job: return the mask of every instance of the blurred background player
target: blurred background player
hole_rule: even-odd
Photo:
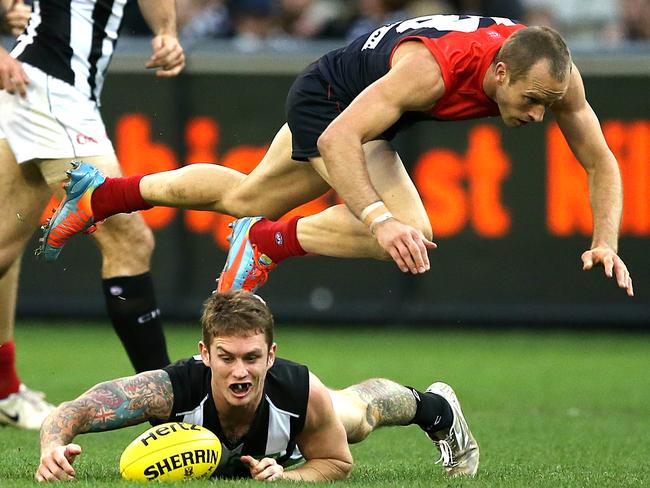
[[[0,47],[0,209],[5,217],[0,222],[0,423],[25,428],[37,429],[51,408],[40,393],[34,392],[22,385],[16,370],[13,334],[17,288],[21,257],[26,243],[38,227],[40,217],[53,192],[59,191],[72,158],[82,157],[94,163],[109,175],[120,176],[121,170],[99,112],[99,100],[107,68],[117,39],[126,0],[106,3],[98,0],[74,0],[62,3],[51,0],[35,1],[29,23],[10,54]],[[159,368],[169,363],[159,310],[155,298],[149,270],[154,243],[153,236],[139,214],[112,218],[95,236],[102,255],[102,285],[109,315],[136,371]],[[153,32],[152,55],[146,63],[147,68],[155,69],[158,76],[168,77],[177,75],[184,67],[184,54],[176,35],[175,0],[139,0],[142,12]],[[9,0],[1,0],[4,9],[10,12],[15,8]],[[13,25],[14,33],[21,29]]]
[[[75,400],[60,405],[45,422],[41,431],[41,459],[35,478],[40,481],[68,480],[75,478],[74,458],[82,452],[80,446],[71,443],[78,434],[110,430],[149,421],[156,423],[175,421],[202,425],[216,434],[222,442],[223,452],[217,475],[227,477],[250,477],[261,480],[289,479],[303,481],[326,481],[346,478],[353,467],[348,444],[362,441],[381,426],[419,425],[440,450],[444,468],[449,476],[475,475],[479,464],[479,448],[468,426],[455,393],[449,385],[437,381],[424,392],[384,379],[371,379],[338,391],[328,389],[306,366],[276,357],[277,345],[273,340],[274,319],[266,304],[257,296],[240,290],[223,294],[214,293],[205,303],[201,321],[203,336],[199,344],[200,356],[181,361],[162,369],[98,384]],[[283,469],[304,461],[292,470]]]

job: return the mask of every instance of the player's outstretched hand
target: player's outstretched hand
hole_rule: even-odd
[[[430,265],[427,250],[438,248],[434,242],[430,241],[418,230],[395,219],[390,219],[376,225],[374,229],[374,233],[377,240],[381,246],[392,258],[402,272],[410,272],[413,274],[424,273],[430,269]]]
[[[152,40],[152,55],[146,63],[145,68],[156,69],[156,75],[163,77],[172,77],[177,75],[181,72],[185,65],[185,57],[183,49],[176,37],[168,34],[156,35]]]
[[[615,277],[619,288],[625,289],[628,296],[634,296],[633,285],[632,279],[626,265],[613,249],[608,247],[595,247],[583,253],[581,257],[583,264],[583,270],[591,270],[595,265],[603,264],[605,275],[609,278]]]
[[[32,10],[31,6],[24,3],[23,0],[15,0],[10,9],[6,12],[4,21],[9,30],[14,37],[16,37],[22,34],[29,20]]]
[[[23,98],[27,95],[26,87],[29,82],[29,80],[22,67],[21,63],[10,56],[9,53],[0,47],[0,90],[5,90],[11,94],[20,94]]]
[[[264,458],[259,461],[252,457],[247,455],[240,457],[240,460],[249,467],[252,478],[257,480],[266,481],[273,481],[282,478],[284,470],[282,466],[278,464],[274,458]]]
[[[41,455],[40,464],[35,475],[36,480],[40,482],[47,481],[67,481],[75,478],[75,471],[72,465],[76,456],[80,455],[82,450],[79,445],[71,443],[63,446],[57,446],[45,451]]]

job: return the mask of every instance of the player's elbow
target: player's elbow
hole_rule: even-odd
[[[342,124],[338,124],[334,120],[319,137],[317,141],[317,146],[320,154],[324,159],[326,163],[337,154],[349,152],[350,148],[356,146],[361,147],[361,140],[350,127],[347,127]]]
[[[336,131],[329,128],[327,128],[319,137],[317,141],[317,147],[320,155],[327,161],[329,156],[333,150],[336,144],[337,138]]]
[[[339,459],[331,461],[335,468],[332,471],[333,475],[332,480],[344,480],[350,477],[353,467],[353,463],[351,457],[349,460],[345,460]]]
[[[319,482],[324,482],[344,480],[348,478],[352,472],[353,464],[351,454],[340,458],[323,458],[315,460],[308,460],[306,464],[299,468],[288,472],[297,474],[300,473],[298,477],[289,475],[288,478],[302,481]]]

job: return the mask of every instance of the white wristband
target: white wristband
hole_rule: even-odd
[[[374,210],[380,207],[385,205],[383,201],[380,200],[370,204],[362,210],[361,215],[360,213],[359,220],[363,221],[364,222],[370,213]]]
[[[391,212],[387,211],[378,216],[370,223],[369,228],[370,232],[374,235],[374,229],[378,224],[386,221],[393,218],[393,216]]]

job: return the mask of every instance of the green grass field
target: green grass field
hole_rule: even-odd
[[[382,376],[423,389],[440,378],[454,385],[481,450],[481,466],[476,479],[447,479],[439,465],[434,465],[438,453],[416,426],[379,430],[363,443],[352,447],[356,467],[346,485],[399,487],[432,486],[512,487],[543,486],[636,487],[650,484],[650,336],[639,334],[578,333],[513,331],[485,332],[420,331],[347,328],[290,328],[279,325],[276,332],[280,355],[306,364],[330,386],[341,387],[371,377]],[[94,324],[31,323],[18,325],[16,333],[19,366],[23,380],[33,388],[47,391],[49,400],[58,402],[72,398],[99,381],[131,373],[127,358],[109,326]],[[76,463],[78,476],[74,486],[124,486],[117,467],[121,450],[149,424],[108,433],[90,434],[77,438],[85,451]],[[0,488],[30,486],[39,457],[38,433],[0,427]],[[200,329],[190,326],[169,326],[166,331],[173,359],[194,355]],[[230,486],[255,486],[260,482],[248,481],[217,481]],[[213,486],[211,481],[192,483]]]

